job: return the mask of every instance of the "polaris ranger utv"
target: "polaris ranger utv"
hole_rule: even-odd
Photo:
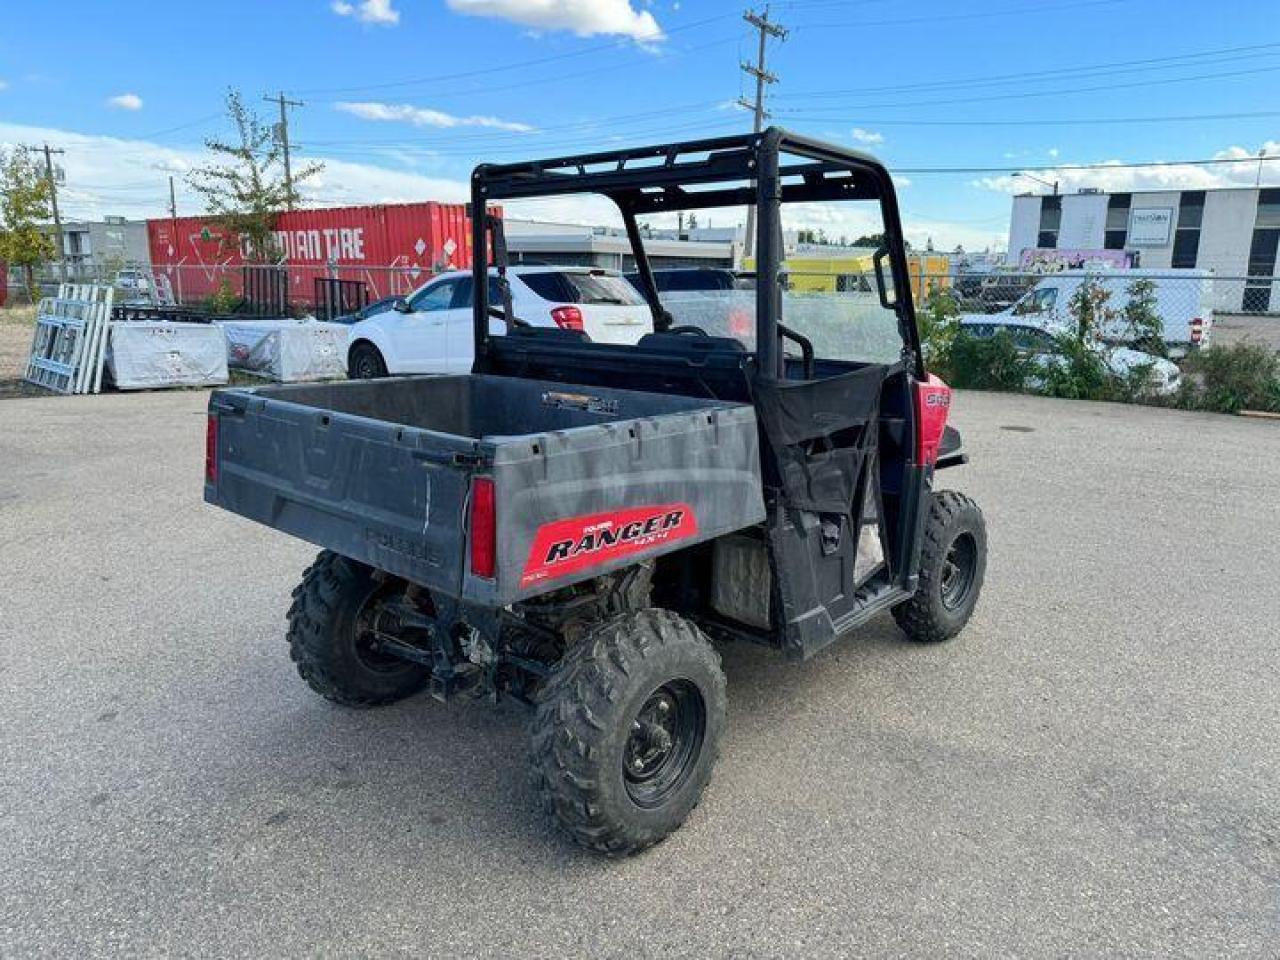
[[[477,168],[472,177],[473,274],[468,280],[473,309],[474,368],[472,374],[218,390],[209,403],[205,500],[324,548],[295,591],[287,622],[291,654],[303,679],[329,700],[356,708],[386,704],[417,693],[512,696],[533,705],[531,768],[540,800],[578,842],[609,855],[636,853],[681,825],[708,783],[725,725],[726,681],[711,639],[761,643],[794,660],[808,658],[870,618],[889,611],[912,641],[942,642],[963,629],[977,601],[986,565],[983,515],[966,496],[934,489],[935,470],[964,462],[957,433],[946,425],[951,391],[923,368],[894,189],[886,169],[870,157],[775,128],[754,134]],[[634,344],[593,343],[570,321],[546,326],[512,314],[502,220],[486,213],[490,202],[582,194],[604,195],[620,209],[653,328]],[[675,211],[756,207],[754,288],[659,294],[645,251],[643,218]],[[873,217],[885,237],[866,276],[824,287],[788,272],[783,259],[783,211],[797,209],[802,224],[823,204],[852,208],[864,226]]]

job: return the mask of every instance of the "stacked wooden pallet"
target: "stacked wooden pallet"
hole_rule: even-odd
[[[28,382],[59,393],[70,394],[96,393],[101,390],[104,362],[109,333],[113,293],[112,286],[92,284],[61,284],[56,298],[43,298],[38,308],[34,336],[24,379]]]

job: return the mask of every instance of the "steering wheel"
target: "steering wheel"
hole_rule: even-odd
[[[696,326],[690,325],[681,325],[667,328],[664,332],[673,334],[686,335],[694,335],[706,337],[709,336],[706,330]]]

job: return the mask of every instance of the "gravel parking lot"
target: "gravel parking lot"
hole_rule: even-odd
[[[294,674],[282,640],[289,593],[313,549],[201,503],[204,392],[0,400],[0,956],[351,954],[601,956],[835,955],[1274,956],[1280,937],[1280,585],[1280,424],[1173,411],[962,393],[955,412],[974,462],[942,477],[976,497],[988,514],[992,555],[985,596],[967,633],[943,648],[909,647],[887,618],[803,666],[786,665],[758,649],[725,648],[731,715],[721,762],[705,800],[680,833],[638,859],[612,863],[578,851],[537,814],[524,774],[523,710],[516,705],[438,704],[424,696],[377,712],[344,712],[313,695]]]

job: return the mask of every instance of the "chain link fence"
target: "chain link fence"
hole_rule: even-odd
[[[968,323],[980,322],[1047,326],[1072,323],[1071,299],[1085,281],[1107,291],[1103,311],[1110,337],[1121,340],[1126,317],[1134,313],[1135,294],[1157,314],[1171,343],[1194,343],[1193,330],[1198,321],[1204,337],[1215,343],[1248,337],[1280,348],[1280,276],[1223,276],[1201,271],[1119,270],[1094,272],[1068,271],[1056,273],[991,270],[983,272],[925,272],[922,264],[913,264],[909,282],[919,309],[935,291],[946,291]],[[408,265],[302,265],[248,266],[237,264],[180,263],[157,268],[138,263],[105,269],[86,264],[67,264],[68,280],[114,284],[117,303],[152,302],[222,312],[307,314],[329,303],[323,291],[325,280],[346,281],[341,306],[405,296],[431,278],[428,271]],[[794,283],[809,292],[864,294],[875,289],[871,271],[839,272],[834,266],[830,272],[808,270]],[[55,291],[61,275],[57,264],[43,267],[37,281],[43,296]],[[23,303],[26,298],[20,271],[10,271],[9,303]]]

